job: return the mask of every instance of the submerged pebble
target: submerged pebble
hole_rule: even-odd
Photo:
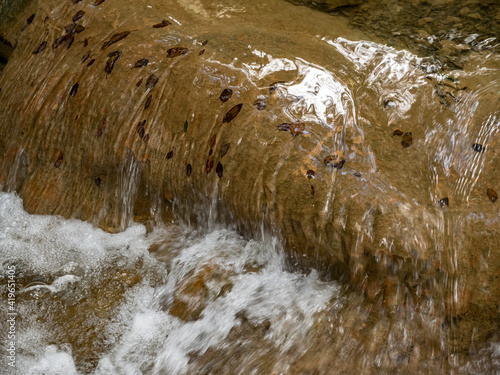
[[[83,10],[79,10],[73,17],[73,22],[77,22],[80,19],[85,15],[85,12]]]
[[[152,99],[152,95],[149,95],[146,101],[145,105],[145,109],[146,109],[150,106]]]
[[[394,129],[393,134],[395,136],[402,136],[404,134],[403,131],[402,131],[399,129]]]
[[[187,176],[190,177],[192,173],[192,168],[191,164],[187,164],[186,171]]]
[[[172,150],[167,153],[166,158],[167,160],[172,158],[173,156],[173,150]]]
[[[223,167],[221,163],[219,161],[216,167],[216,172],[219,178],[221,178],[223,175]]]
[[[159,80],[159,78],[155,75],[153,74],[149,76],[146,82],[146,90],[152,89],[157,83]]]
[[[315,171],[313,170],[308,170],[306,173],[307,178],[310,179],[315,177]]]
[[[221,159],[226,155],[228,150],[229,150],[230,146],[230,143],[226,143],[228,144],[223,145],[220,151],[220,157]]]
[[[115,34],[111,37],[109,41],[105,42],[102,46],[101,49],[104,50],[110,46],[111,45],[125,38],[126,37],[130,34],[130,31],[126,31],[119,33]]]

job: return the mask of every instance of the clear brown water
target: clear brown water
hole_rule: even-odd
[[[260,236],[238,233],[232,225],[217,220],[216,189],[207,188],[207,206],[178,207],[177,221],[144,226],[133,223],[132,208],[137,192],[137,166],[129,159],[121,167],[119,183],[109,199],[116,199],[115,219],[127,230],[111,235],[80,221],[27,215],[13,192],[0,195],[0,256],[3,271],[10,265],[16,265],[18,285],[18,374],[353,374],[492,374],[500,372],[500,332],[481,336],[481,324],[472,327],[481,339],[458,351],[452,345],[462,335],[446,317],[449,308],[459,311],[468,297],[464,295],[461,275],[476,272],[479,286],[490,267],[487,254],[480,256],[473,270],[456,268],[441,277],[425,279],[426,266],[460,261],[468,252],[466,240],[476,229],[473,224],[482,218],[498,225],[498,209],[486,194],[487,187],[500,192],[496,169],[499,122],[500,59],[497,53],[495,16],[487,19],[491,34],[474,28],[475,18],[465,17],[456,39],[449,34],[459,21],[452,19],[441,34],[433,29],[433,21],[423,23],[423,32],[408,27],[412,18],[446,13],[446,9],[425,14],[423,6],[415,14],[401,9],[396,29],[406,27],[403,45],[393,23],[378,22],[380,14],[370,7],[335,10],[333,16],[273,1],[248,4],[235,1],[156,1],[149,7],[126,2],[127,9],[107,15],[110,23],[129,22],[132,29],[157,18],[157,8],[172,15],[169,19],[185,26],[193,36],[207,30],[200,20],[219,26],[209,43],[220,47],[206,50],[206,62],[198,73],[208,81],[224,81],[238,94],[257,88],[268,103],[269,117],[307,120],[308,127],[299,145],[289,142],[276,164],[276,170],[303,175],[311,167],[332,180],[321,210],[323,220],[358,221],[353,235],[361,243],[383,227],[395,233],[373,247],[417,251],[425,266],[415,263],[414,277],[398,278],[398,265],[376,252],[389,271],[378,279],[367,278],[361,290],[349,287],[347,282],[321,278],[315,270],[304,272],[286,257],[279,238],[262,231]],[[3,189],[15,189],[24,160],[21,151],[10,165]],[[343,169],[331,175],[320,169],[326,155],[336,153],[349,161]],[[285,161],[294,148],[308,149],[299,173]],[[223,47],[228,30],[238,31],[238,46],[231,50]],[[412,133],[412,144],[403,148],[404,136],[394,134],[395,129]],[[359,18],[361,12],[369,19],[357,29],[347,27]],[[264,144],[267,135],[256,129],[254,137]],[[194,221],[182,220],[187,211],[202,219]],[[85,3],[88,17],[100,9]],[[231,73],[243,74],[248,80],[241,84]],[[448,196],[451,204],[444,208],[437,202]],[[371,272],[362,268],[362,246],[359,274],[363,277]],[[470,148],[475,142],[485,148],[485,153]],[[273,93],[269,95],[269,84],[279,81]],[[201,40],[190,38],[192,45],[198,48]],[[263,178],[264,172],[254,171],[256,180]],[[332,215],[333,207],[341,207],[340,215]],[[476,11],[483,18],[488,13],[482,8]],[[128,15],[126,22],[117,18],[123,13]],[[228,69],[222,73],[213,66]],[[0,309],[5,316],[6,303]]]

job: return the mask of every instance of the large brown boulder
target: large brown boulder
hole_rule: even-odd
[[[263,5],[226,2],[215,5],[208,1],[150,1],[150,8],[128,0],[85,1],[33,0],[14,21],[1,25],[7,63],[0,77],[0,182],[5,190],[17,190],[29,212],[60,215],[88,220],[111,231],[123,229],[134,218],[140,220],[168,218],[172,209],[188,219],[234,221],[244,232],[258,235],[263,228],[279,232],[293,261],[303,267],[312,266],[334,276],[344,275],[373,299],[383,294],[385,303],[416,303],[423,314],[442,314],[454,320],[456,347],[467,348],[473,334],[482,339],[497,328],[500,258],[498,203],[492,191],[500,190],[496,168],[499,157],[497,135],[499,123],[498,84],[494,77],[500,63],[497,56],[470,55],[462,72],[439,77],[416,56],[361,40],[369,38],[324,14],[276,0]]]

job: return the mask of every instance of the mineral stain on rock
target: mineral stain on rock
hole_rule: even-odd
[[[225,88],[220,95],[219,100],[220,98],[221,102],[225,102],[229,100],[231,98],[232,94],[232,90],[228,88]]]
[[[224,117],[223,122],[224,123],[228,123],[232,121],[239,113],[241,110],[243,104],[241,103],[236,105],[228,111]]]
[[[107,49],[109,46],[123,39],[129,35],[130,33],[130,31],[123,31],[125,32],[118,33],[113,35],[110,39],[110,40],[104,43],[101,48],[103,50]]]
[[[182,55],[187,53],[189,51],[187,48],[179,47],[175,47],[167,50],[167,55],[165,55],[169,58],[174,58]]]
[[[76,82],[72,87],[70,91],[70,96],[73,97],[75,96],[78,90],[79,86],[78,82],[77,84]]]
[[[404,148],[406,148],[410,147],[413,141],[412,133],[411,132],[407,132],[403,134],[403,137],[401,143]]]
[[[33,53],[33,54],[37,54],[42,52],[46,47],[47,45],[47,41],[43,41],[37,48]]]
[[[488,188],[486,192],[489,199],[494,203],[498,198],[498,194],[493,189],[489,188]]]

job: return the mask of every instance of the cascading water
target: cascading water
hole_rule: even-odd
[[[393,3],[380,9],[351,2],[330,9],[332,2],[292,1],[330,12],[334,18],[275,0],[250,5],[232,1],[153,1],[141,8],[134,1],[80,3],[89,23],[82,39],[66,49],[99,47],[84,55],[61,54],[51,60],[49,74],[32,62],[44,55],[21,41],[17,51],[29,51],[26,59],[8,63],[0,74],[0,97],[7,103],[0,116],[1,127],[16,123],[8,107],[29,119],[12,128],[12,138],[1,139],[0,192],[0,270],[2,274],[0,316],[15,317],[15,367],[2,363],[8,374],[392,374],[492,374],[500,372],[500,336],[496,292],[500,270],[495,255],[499,252],[496,161],[498,157],[500,61],[494,37],[475,35],[468,23],[460,30],[437,32],[429,19],[420,22],[424,30],[384,31],[385,15],[377,25],[364,12],[402,17],[393,27],[405,27],[409,22],[403,6]],[[331,22],[342,15],[380,40],[370,41],[351,30],[330,32]],[[21,88],[37,87],[29,100],[18,99],[15,90],[6,95],[7,75],[27,80]],[[46,19],[47,34],[61,32],[58,15],[77,11],[61,1]],[[153,37],[155,48],[185,45],[155,62],[146,40],[159,29],[168,31]],[[283,39],[271,9],[283,9],[285,23],[297,21],[297,28]],[[116,36],[109,25],[131,29],[117,51],[100,52]],[[485,17],[485,8],[469,1],[465,15]],[[86,177],[78,187],[65,186],[63,176]],[[77,219],[27,214],[20,194],[31,211],[60,214]],[[134,64],[136,59],[150,56],[147,76]],[[242,27],[248,32],[229,41],[226,34]],[[1,342],[9,342],[10,330],[2,327]],[[59,124],[72,123],[68,131],[57,132]],[[40,42],[24,23],[22,32]],[[419,8],[414,13],[426,18],[431,13]],[[55,150],[51,148],[51,136],[58,138]],[[96,142],[87,150],[85,144],[91,137]],[[126,73],[139,75],[114,81]],[[41,118],[46,129],[33,125]],[[380,38],[402,43],[382,44]],[[35,1],[45,13],[45,2]],[[194,55],[197,62],[180,59]]]

